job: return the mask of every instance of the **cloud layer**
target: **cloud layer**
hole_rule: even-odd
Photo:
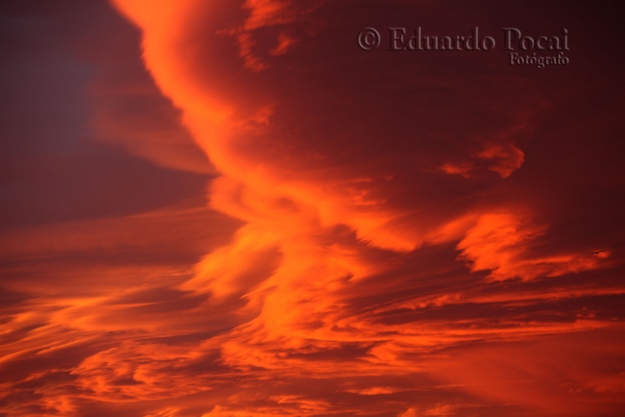
[[[348,2],[268,0],[165,1],[117,0],[110,5],[63,7],[54,12],[42,7],[8,9],[4,13],[19,29],[43,20],[42,32],[21,33],[23,43],[50,34],[48,50],[58,50],[63,65],[85,70],[82,88],[64,80],[90,106],[88,115],[73,114],[66,120],[90,133],[88,142],[63,148],[41,130],[30,134],[50,148],[12,150],[12,161],[28,161],[24,169],[10,169],[6,189],[33,190],[84,178],[68,191],[68,206],[84,208],[42,218],[20,208],[47,201],[39,194],[13,199],[10,211],[19,221],[6,227],[0,245],[3,293],[2,412],[9,416],[139,415],[156,417],[217,416],[617,416],[622,409],[625,380],[621,201],[614,197],[623,188],[618,123],[623,97],[614,89],[623,65],[608,53],[617,23],[609,10],[535,2],[521,8],[489,2],[477,10],[427,2]],[[496,33],[512,19],[527,33],[550,33],[566,26],[575,37],[569,66],[543,69],[509,66],[505,52],[413,53],[359,50],[355,37],[364,27],[425,26],[434,33],[463,33],[477,25],[485,32]],[[66,159],[77,165],[72,174],[51,179],[39,173],[62,167]],[[119,180],[110,188],[92,161],[103,161]],[[89,42],[71,41],[60,28],[69,22],[72,33],[90,33]],[[21,46],[32,61],[47,53]],[[18,133],[35,112],[21,112]],[[81,22],[98,21],[91,31]],[[102,207],[102,191],[112,203]]]

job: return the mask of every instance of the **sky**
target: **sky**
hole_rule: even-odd
[[[625,410],[625,176],[623,132],[623,29],[618,6],[587,1],[464,2],[443,0],[111,0],[4,1],[0,7],[0,416],[242,417],[621,416]],[[408,39],[419,28],[422,37],[494,39],[492,48],[463,45],[452,50],[411,50]],[[535,62],[546,57],[553,60],[540,69]]]

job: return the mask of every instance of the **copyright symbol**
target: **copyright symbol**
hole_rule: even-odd
[[[363,50],[367,51],[372,50],[376,48],[380,45],[381,39],[379,32],[375,28],[367,27],[361,31],[358,35],[357,40],[358,46]]]

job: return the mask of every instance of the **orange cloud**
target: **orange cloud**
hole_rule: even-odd
[[[483,149],[476,153],[476,156],[481,159],[488,161],[489,163],[488,169],[497,173],[503,178],[507,178],[514,171],[520,168],[524,160],[524,154],[520,149],[509,143],[503,144],[487,144]]]
[[[524,153],[518,148],[510,142],[504,142],[498,143],[494,142],[485,144],[480,150],[473,153],[473,158],[479,161],[475,161],[456,163],[448,162],[440,166],[439,169],[444,172],[451,175],[459,175],[465,178],[471,178],[476,176],[479,172],[480,168],[480,164],[484,164],[487,169],[500,175],[501,178],[506,178],[521,167],[524,161]]]
[[[0,349],[2,412],[11,415],[141,415],[157,417],[220,416],[390,416],[614,414],[622,402],[622,289],[618,245],[600,232],[592,243],[569,242],[555,212],[539,212],[556,200],[533,190],[537,156],[529,140],[548,84],[490,61],[495,53],[467,56],[467,69],[445,64],[453,55],[421,57],[360,51],[354,41],[361,21],[387,16],[376,8],[352,8],[330,2],[254,1],[117,0],[114,7],[140,29],[144,63],[160,90],[177,110],[154,104],[153,92],[124,90],[121,96],[144,99],[159,108],[166,124],[132,117],[126,120],[105,104],[95,115],[92,126],[125,149],[162,166],[207,174],[206,198],[137,213],[70,221],[5,232],[0,243],[2,283],[3,336],[8,340]],[[382,6],[400,16],[429,9],[393,1]],[[482,67],[491,63],[493,81],[485,82]],[[106,102],[109,84],[91,95]],[[604,244],[604,250],[593,253],[585,246]],[[173,126],[179,110],[181,126]]]
[[[551,277],[593,269],[599,266],[598,259],[582,253],[557,254],[549,256],[538,256],[529,254],[529,248],[535,244],[536,239],[545,233],[546,227],[531,225],[531,220],[521,215],[508,213],[482,215],[475,226],[468,231],[466,236],[460,242],[457,247],[461,252],[461,257],[469,261],[472,271],[492,271],[488,277],[492,280],[504,280],[514,278],[520,278],[524,280],[530,280],[540,276]]]

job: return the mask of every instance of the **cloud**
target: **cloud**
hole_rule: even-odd
[[[545,233],[545,226],[531,225],[531,221],[521,215],[509,213],[483,214],[475,226],[469,230],[464,238],[459,243],[457,247],[461,252],[461,257],[470,261],[472,271],[480,271],[487,270],[492,271],[488,277],[492,280],[502,280],[514,278],[529,280],[538,277],[550,277],[579,272],[590,269],[594,269],[599,266],[598,259],[586,253],[578,253],[556,254],[550,256],[528,255],[529,248],[535,244],[535,240]]]
[[[502,142],[504,143],[497,143],[485,144],[479,151],[475,151],[472,158],[486,164],[485,168],[498,174],[503,178],[509,177],[513,172],[521,167],[524,160],[524,153],[511,143]],[[451,175],[459,175],[465,178],[471,178],[477,176],[480,169],[479,164],[474,161],[454,163],[449,162],[440,166],[440,170]]]
[[[417,413],[415,409],[413,408],[409,408],[409,409],[405,411],[405,412],[398,415],[400,417],[417,417]]]
[[[359,50],[354,39],[362,28],[414,23],[409,16],[418,16],[441,33],[455,33],[470,22],[488,33],[500,22],[532,13],[524,33],[552,26],[539,4],[454,10],[425,2],[337,2],[245,1],[166,1],[118,0],[112,7],[137,27],[133,30],[116,21],[93,37],[103,46],[77,54],[100,70],[84,90],[93,104],[88,121],[98,141],[117,145],[101,173],[137,187],[116,194],[90,170],[90,161],[102,159],[103,150],[63,178],[85,178],[68,204],[101,208],[104,200],[125,210],[103,209],[96,217],[75,214],[5,232],[0,245],[6,345],[1,348],[3,412],[12,415],[290,416],[553,415],[617,415],[622,405],[621,329],[623,296],[620,203],[608,197],[620,188],[614,159],[582,145],[601,119],[606,132],[618,132],[604,105],[579,107],[592,94],[578,89],[573,101],[565,90],[593,74],[593,64],[571,54],[574,65],[542,71],[508,66],[502,53],[409,54]],[[595,6],[587,5],[562,11],[574,23]],[[29,168],[10,178],[9,188],[21,193],[18,183],[36,170]],[[581,162],[587,154],[593,159],[586,169],[602,182],[585,181]],[[76,21],[99,15],[69,10],[62,12]],[[621,73],[611,63],[603,77],[615,83]],[[574,54],[599,54],[592,45],[579,45]],[[136,190],[162,192],[149,204]],[[576,39],[592,39],[586,18]],[[138,68],[138,47],[153,84]],[[137,156],[149,160],[151,169],[137,170]],[[128,166],[120,166],[122,152],[133,154]],[[579,203],[594,195],[592,211]],[[118,41],[132,45],[115,54]],[[79,35],[85,26],[65,26]],[[564,136],[571,156],[564,157]]]

